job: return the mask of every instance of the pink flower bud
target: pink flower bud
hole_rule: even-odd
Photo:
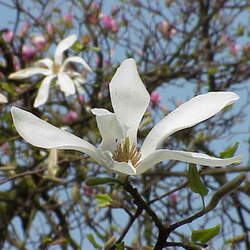
[[[172,26],[167,20],[166,20],[162,21],[163,22],[157,24],[157,27],[158,29],[163,35],[164,36],[168,38],[173,35],[176,34],[177,31]]]
[[[152,106],[156,106],[160,103],[161,99],[161,97],[158,92],[154,91],[153,91],[150,96],[150,103]]]
[[[8,43],[12,41],[13,37],[13,32],[9,30],[8,30],[4,32],[3,32],[2,36],[5,42],[9,42]]]
[[[29,28],[30,27],[30,23],[27,21],[25,21],[22,26],[19,34],[21,37],[25,35],[25,34]]]
[[[119,11],[119,7],[116,5],[112,5],[111,10],[112,15],[115,16]]]
[[[101,18],[102,23],[104,27],[105,28],[109,30],[114,33],[116,33],[118,30],[118,26],[114,19],[110,16],[106,15],[102,15]]]
[[[0,150],[2,153],[3,154],[7,154],[9,149],[9,145],[6,141],[6,143],[4,143],[0,146]]]
[[[177,204],[177,195],[174,193],[169,196],[170,203],[174,208]]]
[[[229,41],[227,45],[229,50],[229,51],[233,56],[237,56],[238,50],[239,52],[239,47],[234,41],[230,41],[230,43]]]
[[[23,45],[22,48],[22,57],[25,62],[27,62],[36,54],[36,50],[32,47],[26,46],[28,45]]]
[[[63,118],[65,123],[69,123],[72,122],[78,118],[78,115],[75,111],[71,110],[69,112],[65,114]]]
[[[53,24],[49,23],[47,23],[46,26],[46,30],[49,35],[53,34],[54,30],[54,28]]]
[[[73,19],[74,16],[70,13],[68,13],[64,15],[63,19],[65,23],[72,23]]]
[[[83,186],[83,190],[85,195],[89,197],[91,197],[94,193],[94,191],[92,187],[88,186]]]
[[[44,36],[40,35],[33,37],[32,42],[36,49],[40,51],[45,49],[46,45],[46,38],[45,40]]]
[[[79,96],[78,98],[81,103],[84,103],[85,101],[85,100],[84,96]]]

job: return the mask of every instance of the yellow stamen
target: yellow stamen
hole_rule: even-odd
[[[113,160],[120,162],[124,162],[128,163],[130,161],[135,168],[139,166],[139,164],[141,156],[141,152],[137,149],[135,144],[130,145],[129,139],[130,138],[126,137],[123,143],[118,144],[116,149],[114,153],[113,154]]]
[[[62,65],[54,64],[53,67],[53,72],[54,74],[58,74],[60,70],[61,66]]]

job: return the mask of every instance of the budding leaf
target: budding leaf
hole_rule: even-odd
[[[115,244],[115,246],[116,248],[114,249],[119,250],[124,250],[125,249],[124,246],[124,242],[122,242]]]
[[[217,235],[220,231],[221,226],[220,225],[216,225],[216,226],[211,228],[199,230],[196,230],[192,231],[192,235],[191,237],[193,242],[197,242],[198,241],[204,244]]]
[[[187,176],[190,189],[194,192],[200,194],[203,198],[203,196],[207,195],[208,191],[208,190],[204,184],[202,182],[196,166],[197,165],[191,164],[189,164],[189,166]]]
[[[97,249],[101,249],[102,248],[95,240],[92,234],[86,234],[86,237],[93,246],[94,247]]]
[[[108,178],[100,178],[92,177],[94,178],[89,178],[85,181],[86,185],[91,186],[101,185],[103,184],[112,183],[117,182],[115,183],[120,183],[117,179],[106,177]]]
[[[81,52],[83,48],[83,45],[79,42],[75,42],[73,46],[72,45],[71,49],[77,52]]]
[[[105,207],[110,205],[112,201],[112,198],[107,194],[97,194],[96,193],[95,198],[98,204],[98,207]]]
[[[228,158],[232,157],[235,153],[238,147],[239,143],[237,142],[233,144],[227,148],[227,149],[220,153],[220,158]]]

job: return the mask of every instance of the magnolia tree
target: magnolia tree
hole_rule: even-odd
[[[250,249],[250,213],[248,167],[248,109],[249,51],[249,4],[247,0],[239,1],[230,0],[212,1],[205,0],[147,1],[134,0],[112,1],[73,0],[69,1],[31,1],[11,0],[7,3],[0,1],[1,7],[12,14],[11,20],[5,23],[0,32],[1,77],[0,86],[0,155],[0,230],[0,249],[99,249],[111,250],[134,249]]]

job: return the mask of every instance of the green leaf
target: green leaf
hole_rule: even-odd
[[[15,95],[15,92],[12,88],[10,83],[4,82],[0,82],[0,89],[1,89],[9,93],[10,94]]]
[[[202,182],[196,166],[197,165],[191,164],[189,164],[189,166],[187,176],[190,189],[194,192],[200,194],[203,198],[203,196],[207,195],[208,191],[208,190],[204,184]]]
[[[73,46],[70,48],[76,52],[78,52],[82,51],[83,47],[83,44],[79,42],[75,42]]]
[[[98,207],[105,207],[110,205],[112,201],[112,198],[107,194],[97,194],[96,193],[95,198],[98,204]]]
[[[94,247],[97,249],[101,249],[102,248],[95,240],[92,234],[86,234],[86,237],[93,246]]]
[[[89,49],[93,51],[98,52],[100,51],[100,48],[98,47],[90,47]]]
[[[211,239],[217,235],[220,231],[221,226],[220,225],[216,225],[216,226],[211,228],[199,230],[196,230],[192,231],[192,241],[195,242],[200,241],[198,242],[204,243],[208,242]]]
[[[94,186],[99,185],[110,183],[120,183],[120,181],[116,179],[112,178],[100,178],[92,177],[94,178],[89,178],[85,181],[86,185],[90,186]]]
[[[115,246],[116,248],[114,249],[119,250],[124,250],[125,249],[124,246],[124,242],[122,242],[115,244]]]
[[[240,142],[237,142],[233,144],[226,149],[222,152],[220,154],[220,158],[228,158],[232,157],[235,153],[238,147],[239,143]]]

